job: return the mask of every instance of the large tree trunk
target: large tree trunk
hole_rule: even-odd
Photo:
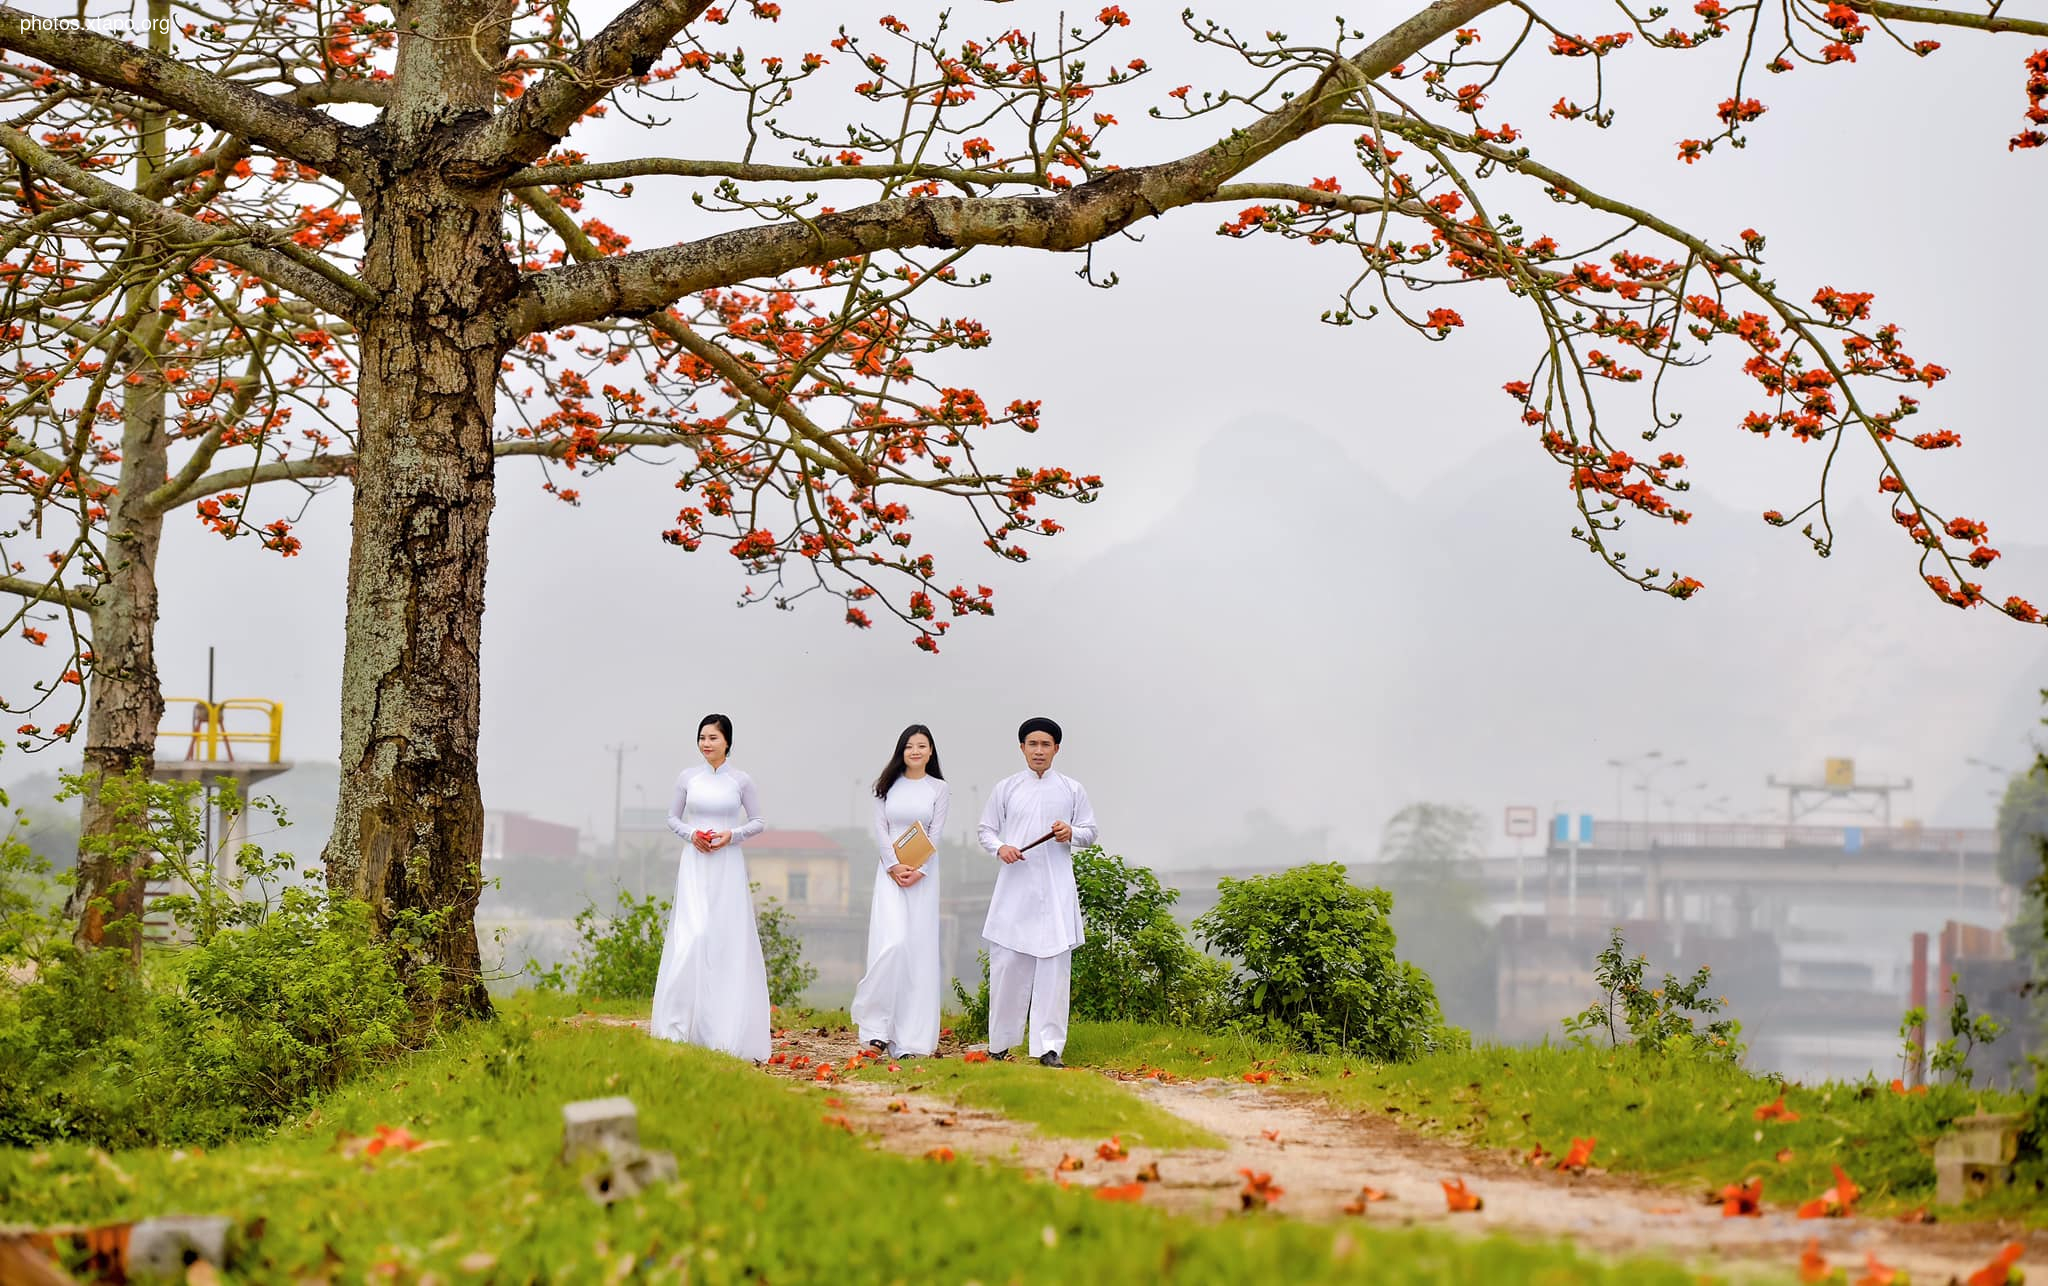
[[[488,527],[494,496],[491,432],[504,331],[518,276],[504,249],[499,193],[454,188],[438,173],[436,133],[489,107],[498,89],[491,62],[472,47],[479,30],[497,30],[489,5],[446,0],[400,6],[400,22],[421,35],[401,42],[393,99],[383,121],[390,167],[364,185],[365,276],[384,302],[360,321],[359,446],[343,675],[341,778],[336,820],[325,858],[330,887],[371,903],[379,926],[403,949],[406,974],[420,1009],[456,1015],[489,1013],[473,919],[480,891],[483,818],[478,776],[481,635]]]
[[[90,619],[93,659],[88,680],[86,742],[83,767],[89,783],[82,798],[78,878],[67,901],[66,913],[75,923],[74,939],[81,946],[125,948],[140,968],[146,872],[154,853],[118,849],[112,839],[129,819],[101,792],[100,782],[138,770],[145,778],[153,772],[156,737],[165,707],[154,655],[154,633],[159,613],[155,573],[163,519],[148,500],[168,477],[167,390],[159,364],[165,322],[152,306],[126,354],[133,381],[124,392],[121,470],[108,517],[105,576],[96,593]],[[150,111],[142,116],[137,180],[145,180],[166,162],[165,114]],[[170,0],[149,0],[152,50],[168,52]],[[153,286],[146,291],[146,302],[154,306],[158,292]]]
[[[166,392],[154,359],[159,326],[153,317],[137,340],[140,356],[132,365],[138,382],[126,386],[123,407],[122,465],[118,493],[112,498],[106,540],[107,566],[89,617],[93,658],[88,686],[84,771],[89,779],[82,804],[79,876],[65,909],[76,924],[75,939],[82,946],[127,949],[139,966],[145,878],[153,853],[110,847],[123,818],[98,784],[137,769],[146,777],[153,770],[155,740],[165,707],[154,655],[154,631],[159,613],[155,572],[163,519],[146,501],[167,480]]]

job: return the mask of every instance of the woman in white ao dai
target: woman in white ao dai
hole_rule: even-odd
[[[941,957],[939,857],[936,853],[918,870],[897,863],[892,840],[920,822],[935,845],[946,826],[950,791],[942,776],[930,729],[914,724],[900,735],[894,756],[875,785],[874,829],[880,857],[871,912],[866,971],[849,1010],[863,1042],[896,1056],[913,1057],[933,1054],[938,1044],[944,970]]]
[[[678,871],[671,924],[663,943],[649,1028],[653,1036],[701,1046],[760,1062],[770,1055],[770,1005],[765,971],[742,842],[765,830],[752,778],[725,762],[731,743],[731,720],[715,713],[701,721],[697,743],[706,763],[684,770],[677,782],[667,825],[686,843]]]

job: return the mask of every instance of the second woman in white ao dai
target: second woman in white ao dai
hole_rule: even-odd
[[[941,774],[930,729],[915,724],[900,736],[896,752],[877,784],[873,818],[879,859],[870,922],[866,973],[857,990],[850,1011],[862,1041],[901,1057],[929,1056],[937,1048],[945,970],[942,962],[940,923],[940,859],[935,852],[919,871],[898,865],[892,842],[914,823],[921,824],[935,845],[944,831],[950,791]]]

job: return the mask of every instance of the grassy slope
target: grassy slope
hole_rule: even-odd
[[[1901,1096],[1883,1085],[1784,1086],[1785,1105],[1800,1117],[1796,1122],[1757,1121],[1754,1110],[1778,1097],[1776,1084],[1729,1065],[1640,1057],[1630,1050],[1572,1046],[1482,1047],[1393,1066],[1290,1053],[1239,1038],[1118,1023],[1078,1027],[1070,1059],[1127,1068],[1160,1067],[1177,1076],[1238,1076],[1257,1067],[1271,1069],[1275,1086],[1323,1095],[1348,1108],[1396,1113],[1402,1121],[1430,1132],[1459,1134],[1474,1142],[1524,1152],[1538,1144],[1561,1155],[1577,1135],[1598,1138],[1595,1164],[1612,1171],[1635,1173],[1700,1191],[1762,1175],[1767,1202],[1797,1202],[1817,1195],[1833,1184],[1831,1165],[1840,1164],[1867,1193],[1865,1204],[1874,1214],[1933,1205],[1932,1140],[1959,1114],[2019,1111],[2019,1095],[1942,1085],[1925,1095]],[[2048,1208],[2029,1184],[1948,1214],[2015,1216],[2048,1226]]]
[[[1608,1268],[1559,1247],[1365,1228],[1330,1229],[1263,1217],[1208,1224],[1106,1203],[1001,1169],[920,1161],[874,1152],[846,1133],[819,1123],[817,1101],[723,1056],[656,1043],[629,1029],[539,1020],[526,1037],[519,1018],[472,1029],[327,1100],[315,1114],[271,1137],[196,1156],[141,1151],[110,1158],[79,1147],[0,1152],[0,1204],[9,1220],[40,1224],[125,1218],[169,1211],[217,1211],[266,1222],[246,1271],[251,1280],[287,1280],[327,1262],[344,1279],[359,1279],[380,1262],[457,1281],[477,1279],[461,1262],[474,1253],[493,1255],[497,1279],[590,1280],[632,1258],[654,1280],[889,1281],[920,1278],[1125,1283],[1170,1275],[1185,1282],[1373,1280],[1377,1283],[1490,1281],[1679,1283],[1693,1278],[1675,1267],[1641,1262]],[[682,1172],[678,1186],[601,1213],[579,1191],[576,1174],[555,1162],[561,1102],[609,1094],[629,1094],[640,1107],[644,1143],[676,1151]],[[346,1158],[334,1148],[337,1133],[366,1134],[379,1124],[403,1125],[437,1146],[369,1161]]]

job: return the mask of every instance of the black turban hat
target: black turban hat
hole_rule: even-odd
[[[1062,730],[1059,724],[1049,718],[1035,717],[1025,721],[1019,728],[1018,739],[1020,744],[1034,732],[1044,732],[1050,735],[1056,746],[1062,744]]]

